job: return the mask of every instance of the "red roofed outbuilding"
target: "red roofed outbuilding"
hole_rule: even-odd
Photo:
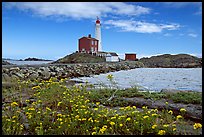
[[[134,61],[136,61],[136,54],[128,54],[130,53],[127,54],[126,52],[125,56],[125,60]]]

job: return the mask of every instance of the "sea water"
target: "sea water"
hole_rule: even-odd
[[[202,68],[135,68],[137,69],[128,70],[124,70],[116,72],[112,72],[104,74],[96,75],[89,77],[74,78],[73,80],[76,80],[84,82],[88,82],[96,86],[115,87],[122,89],[134,87],[136,86],[141,88],[142,89],[150,91],[160,91],[163,89],[167,89],[188,90],[192,90],[200,92],[202,92]],[[107,78],[107,74],[108,76],[110,74],[114,75],[113,76],[113,80],[112,84]]]
[[[4,60],[6,61],[13,64],[18,65],[36,65],[45,64],[53,62],[54,61],[26,61],[12,60]]]

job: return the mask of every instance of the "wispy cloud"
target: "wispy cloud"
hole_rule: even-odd
[[[4,3],[5,7],[10,8],[15,8],[19,9],[23,11],[31,11],[33,14],[44,17],[54,16],[61,17],[69,17],[75,19],[90,18],[94,18],[97,16],[107,16],[108,14],[117,15],[122,15],[135,16],[150,13],[151,9],[149,8],[144,7],[127,3],[119,2],[13,2],[9,3]]]
[[[162,30],[176,30],[180,28],[180,25],[178,24],[173,23],[171,24],[159,24],[144,22],[140,21],[126,20],[108,20],[104,22],[104,24],[114,27],[118,28],[122,31],[134,32],[141,33],[151,33],[162,32]]]
[[[197,36],[197,34],[191,33],[189,33],[188,36],[196,38]]]
[[[165,33],[164,36],[167,37],[171,36],[173,35],[169,33]]]

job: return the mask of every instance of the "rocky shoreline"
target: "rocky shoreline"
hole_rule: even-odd
[[[144,67],[143,63],[136,61],[131,61],[127,62],[109,63],[90,63],[70,64],[53,64],[33,65],[2,65],[2,81],[8,81],[12,79],[34,80],[38,79],[39,80],[47,80],[51,78],[52,77],[57,77],[58,79],[65,78],[70,78],[81,77],[85,76],[98,75],[102,73],[114,72],[115,71],[126,70]]]

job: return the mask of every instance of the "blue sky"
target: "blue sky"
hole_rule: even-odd
[[[99,16],[102,24],[102,47],[103,51],[117,52],[122,59],[125,53],[136,53],[138,58],[145,57],[149,57],[153,55],[167,54],[176,54],[185,53],[197,56],[202,57],[202,2],[95,2],[58,2],[17,2],[4,2],[2,5],[2,56],[5,58],[20,59],[24,59],[28,57],[32,57],[56,60],[78,50],[78,39],[89,34],[90,34],[94,37],[95,24],[96,16]]]

